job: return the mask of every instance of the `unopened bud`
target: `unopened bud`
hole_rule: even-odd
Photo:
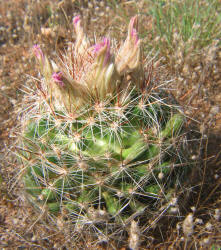
[[[99,58],[102,62],[104,67],[106,65],[110,58],[110,40],[106,38],[105,39],[104,37],[103,42],[96,44],[95,43],[94,50],[95,54],[97,54],[98,60]]]
[[[102,42],[98,43],[93,46],[93,50],[95,58],[94,57],[94,62],[91,67],[91,70],[86,73],[85,80],[86,82],[93,95],[95,95],[99,94],[99,95],[102,99],[110,93],[114,93],[113,92],[116,87],[118,76],[118,75],[115,69],[114,64],[111,60],[110,47],[110,40],[106,38],[104,38]]]
[[[78,53],[76,54],[81,55],[85,53],[89,45],[88,40],[81,25],[81,20],[79,15],[75,17],[74,16],[73,21],[74,29],[77,36],[76,38],[75,49],[75,53]]]
[[[128,35],[126,40],[120,50],[116,58],[116,62],[117,70],[120,75],[124,74],[126,72],[130,72],[135,69],[139,67],[140,63],[140,52],[141,40],[138,39],[137,31],[134,27],[137,22],[137,15],[130,20],[130,21],[128,29]]]
[[[37,44],[33,46],[33,51],[37,59],[39,60],[40,64],[44,64],[45,58],[43,53],[39,45]]]

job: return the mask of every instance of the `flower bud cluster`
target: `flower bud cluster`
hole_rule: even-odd
[[[104,100],[114,95],[118,91],[122,91],[125,87],[125,82],[124,78],[128,73],[133,74],[141,73],[141,41],[138,37],[136,26],[137,24],[137,16],[133,17],[130,21],[128,29],[128,34],[126,40],[121,46],[119,50],[111,46],[111,40],[105,37],[94,45],[91,45],[82,27],[80,16],[73,17],[73,24],[76,35],[76,39],[75,44],[71,44],[70,50],[56,61],[49,61],[40,48],[39,45],[35,45],[33,49],[36,57],[39,62],[41,71],[49,93],[51,94],[51,97],[67,108],[73,106],[81,106],[88,103],[92,100]],[[136,82],[135,85],[140,86]]]

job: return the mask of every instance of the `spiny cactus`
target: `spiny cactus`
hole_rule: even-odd
[[[29,105],[24,113],[20,155],[24,168],[23,180],[27,198],[36,208],[54,218],[61,218],[72,221],[75,230],[73,234],[88,232],[101,238],[110,239],[121,239],[130,224],[137,228],[145,227],[149,218],[146,210],[154,212],[159,209],[163,202],[169,202],[176,187],[180,185],[182,177],[186,174],[182,154],[183,137],[182,133],[184,118],[174,107],[166,103],[168,99],[163,91],[155,91],[157,85],[147,73],[147,63],[142,57],[141,41],[138,37],[136,26],[138,17],[133,17],[130,21],[126,41],[117,49],[115,43],[107,38],[97,41],[95,45],[91,46],[90,41],[82,29],[80,17],[76,16],[73,20],[74,29],[76,33],[76,40],[74,45],[70,43],[68,51],[52,61],[47,58],[38,45],[34,45],[34,52],[39,63],[41,79],[36,81],[36,89],[30,93],[28,97]]]

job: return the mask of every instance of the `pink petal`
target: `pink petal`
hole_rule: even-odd
[[[104,62],[104,66],[106,65],[110,57],[110,40],[108,38],[104,38],[103,41],[94,45],[94,53],[97,54],[102,48],[106,47]]]
[[[133,38],[135,38],[135,43],[136,45],[138,41],[138,37],[137,30],[133,28],[132,31],[131,35],[132,35]]]
[[[59,87],[64,87],[64,82],[62,80],[62,72],[57,72],[59,73],[54,72],[52,75],[53,80],[58,84],[61,86]]]
[[[35,55],[39,61],[43,61],[44,63],[44,55],[39,45],[37,44],[33,46],[33,51]]]
[[[80,15],[77,15],[79,16],[75,16],[73,19],[73,21],[74,27],[80,20]]]
[[[137,16],[135,16],[131,18],[129,25],[129,33],[128,35],[135,39],[135,44],[137,44],[138,40],[138,36],[137,29],[134,27],[137,23]]]

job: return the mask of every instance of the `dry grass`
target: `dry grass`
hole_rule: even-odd
[[[158,71],[162,72],[162,77],[173,80],[170,92],[183,108],[189,118],[189,123],[192,129],[192,140],[197,138],[197,144],[193,141],[192,157],[199,163],[183,186],[183,194],[180,190],[178,202],[174,210],[175,214],[159,212],[149,223],[149,237],[143,239],[142,249],[152,248],[167,249],[183,249],[188,248],[217,249],[221,244],[221,220],[217,209],[221,207],[221,152],[220,148],[221,140],[220,134],[221,130],[220,111],[221,101],[220,66],[221,58],[220,45],[216,40],[219,35],[213,37],[211,41],[194,49],[193,39],[184,39],[175,21],[171,33],[171,45],[155,28],[156,18],[164,18],[151,15],[151,8],[150,1],[89,1],[73,1],[69,0],[53,1],[10,0],[0,2],[0,12],[2,19],[0,23],[0,53],[1,57],[0,80],[1,97],[0,102],[0,143],[0,184],[0,248],[13,249],[21,247],[25,249],[58,249],[62,247],[69,249],[80,249],[80,245],[71,233],[71,225],[57,218],[57,227],[45,216],[39,217],[38,213],[27,203],[22,192],[22,185],[19,181],[15,186],[18,175],[19,167],[15,157],[12,153],[14,140],[16,136],[13,132],[18,123],[17,114],[18,107],[22,100],[22,94],[20,90],[27,81],[27,75],[35,76],[37,72],[30,51],[34,43],[40,43],[48,53],[52,56],[65,46],[66,42],[74,39],[71,29],[71,19],[75,13],[80,13],[84,18],[85,27],[89,30],[97,30],[100,36],[108,32],[113,37],[120,38],[125,37],[126,27],[130,16],[140,12],[140,31],[144,40],[145,52],[152,54],[158,53],[156,66]],[[101,244],[93,247],[93,238],[82,243],[81,249],[98,249],[106,246]],[[169,1],[161,1],[163,5],[162,11],[168,15]],[[114,245],[110,243],[107,248],[114,249]],[[218,13],[220,6],[214,9]],[[188,46],[188,53],[183,54]],[[186,217],[192,212],[192,217]],[[199,1],[202,5],[204,1]]]

